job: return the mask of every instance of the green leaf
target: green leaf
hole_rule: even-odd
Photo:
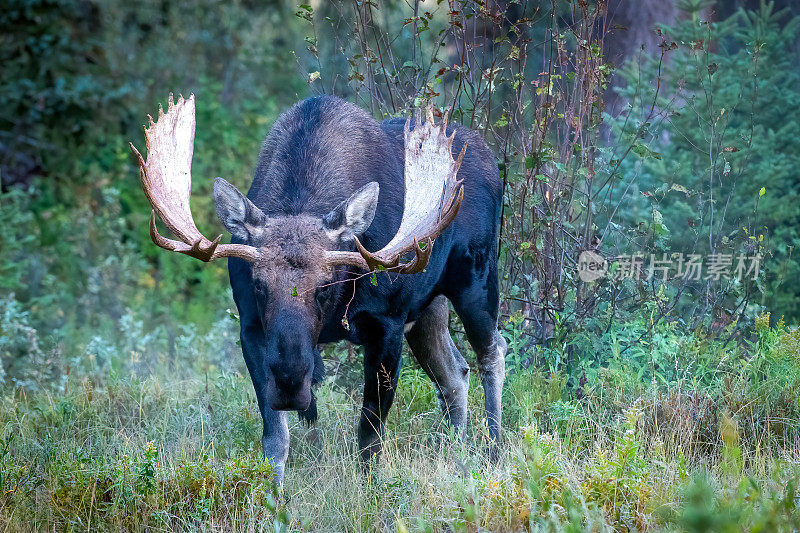
[[[652,157],[659,160],[661,159],[661,155],[659,153],[652,150],[645,145],[637,141],[632,148],[633,152],[643,158]]]
[[[535,167],[535,159],[533,156],[529,156],[525,158],[524,166],[525,164],[525,169],[531,169]]]

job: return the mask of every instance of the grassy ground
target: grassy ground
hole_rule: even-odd
[[[503,457],[497,465],[485,463],[481,387],[473,375],[468,436],[460,442],[442,425],[430,380],[411,362],[403,371],[388,428],[383,459],[368,475],[363,472],[353,443],[360,402],[358,388],[344,385],[358,369],[332,365],[332,376],[319,388],[320,419],[316,428],[307,428],[293,420],[291,454],[282,494],[271,485],[271,467],[259,459],[260,422],[248,376],[217,371],[191,379],[102,375],[68,379],[59,387],[32,392],[7,389],[0,401],[0,527],[5,530],[178,530],[465,531],[607,531],[681,530],[690,531],[792,530],[800,527],[795,488],[800,471],[799,427],[794,392],[800,361],[796,332],[770,332],[769,347],[719,373],[715,388],[688,387],[689,380],[661,384],[638,377],[635,368],[604,368],[577,389],[561,374],[511,367],[505,391]]]

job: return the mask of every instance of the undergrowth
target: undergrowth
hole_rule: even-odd
[[[291,452],[284,488],[273,487],[271,466],[259,458],[261,423],[249,379],[239,363],[193,366],[180,377],[157,365],[132,364],[107,342],[104,364],[83,365],[54,385],[38,387],[7,386],[0,401],[0,524],[9,531],[56,529],[158,530],[490,531],[792,530],[800,526],[796,497],[800,403],[797,392],[800,333],[761,317],[755,343],[725,346],[723,341],[664,330],[666,350],[650,349],[648,358],[610,346],[597,354],[598,368],[575,381],[566,367],[527,366],[510,361],[505,394],[502,458],[495,465],[486,462],[482,414],[482,389],[473,371],[467,436],[461,441],[441,421],[432,384],[413,361],[406,360],[387,430],[384,456],[373,470],[364,473],[355,448],[354,430],[361,395],[344,368],[352,366],[341,350],[326,350],[329,376],[317,391],[321,419],[314,429],[293,420]],[[703,362],[702,379],[681,371],[663,380],[653,376],[654,364],[665,369],[692,358]],[[93,339],[86,349],[96,352],[101,340]]]

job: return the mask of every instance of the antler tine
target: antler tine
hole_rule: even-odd
[[[186,243],[166,238],[159,233],[156,226],[156,218],[155,211],[151,209],[151,214],[149,227],[151,238],[155,244],[162,248],[194,257],[205,262],[209,262],[216,258],[214,255],[223,235],[221,234],[211,242],[206,239],[207,244],[200,240],[190,245]]]
[[[433,243],[432,239],[429,237],[423,241],[424,247],[414,239],[414,248],[415,256],[413,260],[401,266],[398,272],[405,274],[413,274],[422,272],[429,262],[432,251]]]
[[[430,105],[428,108],[427,106],[425,110],[426,116],[428,121],[432,126],[435,125],[435,120],[434,116],[433,109]]]
[[[455,165],[456,169],[459,169],[465,155],[467,146],[465,142],[462,148],[456,161],[455,160]],[[450,149],[453,144],[455,136],[454,132],[448,141]],[[457,185],[462,183],[463,179],[457,181]]]
[[[145,164],[144,160],[139,152],[132,143],[133,142],[129,142],[129,145],[133,154],[137,159],[138,164],[139,166],[140,176],[140,178],[143,171]]]
[[[389,259],[384,259],[377,253],[370,252],[364,248],[357,236],[355,239],[355,244],[360,254],[370,270],[377,270],[381,268],[388,270],[398,268],[400,256]]]
[[[440,128],[440,134],[442,134],[446,136],[446,132],[448,123],[449,115],[449,109],[446,109],[443,114],[442,118],[442,122]],[[453,136],[455,132],[454,130],[453,134]]]
[[[191,165],[195,127],[194,94],[185,100],[181,95],[176,103],[170,92],[166,114],[159,103],[157,121],[148,114],[148,125],[143,129],[148,152],[146,161],[131,142],[130,147],[138,162],[142,188],[152,207],[150,222],[150,233],[152,241],[161,248],[191,256],[206,262],[222,257],[237,257],[251,262],[259,258],[259,251],[254,247],[238,244],[220,244],[222,234],[210,242],[196,227],[190,209],[191,179]],[[156,214],[179,239],[169,239],[159,234],[156,225]]]

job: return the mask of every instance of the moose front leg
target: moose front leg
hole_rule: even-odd
[[[358,430],[358,442],[362,459],[367,463],[382,451],[383,426],[395,396],[400,367],[403,332],[402,325],[392,327],[370,324],[370,329],[375,328],[385,332],[381,337],[365,344],[364,373],[365,378],[363,403]]]
[[[266,376],[260,359],[258,355],[263,348],[263,334],[259,326],[253,323],[249,326],[243,325],[240,336],[242,349],[246,364],[250,373],[263,423],[262,444],[262,451],[264,458],[270,462],[275,472],[275,481],[280,484],[283,482],[286,461],[288,457],[289,447],[289,436],[287,412],[272,410],[268,404],[265,396]]]
[[[287,416],[287,411],[275,411],[267,407],[266,411],[262,411],[262,417],[264,425],[262,437],[262,451],[265,459],[269,460],[273,467],[275,472],[275,482],[282,484],[285,471],[285,465],[288,457],[289,449],[289,434]]]

